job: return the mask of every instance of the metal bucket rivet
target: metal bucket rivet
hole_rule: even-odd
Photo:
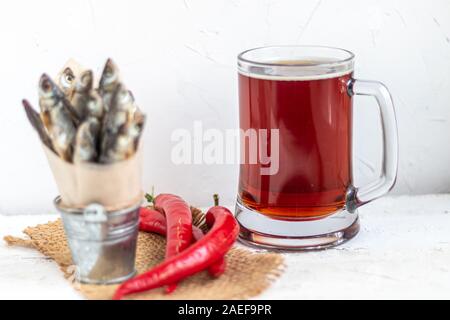
[[[75,266],[77,280],[83,283],[98,284],[111,284],[121,282],[135,275],[135,259],[138,229],[140,203],[121,210],[107,212],[103,206],[95,203],[88,206],[83,210],[61,207],[61,200],[58,196],[53,202],[61,215],[69,247],[72,255],[72,259]]]

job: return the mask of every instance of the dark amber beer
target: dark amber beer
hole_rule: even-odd
[[[397,173],[398,153],[397,130],[393,101],[387,88],[381,82],[354,79],[354,54],[344,49],[320,46],[270,46],[247,50],[238,55],[239,111],[241,135],[241,159],[236,207],[236,218],[240,225],[240,240],[245,243],[267,248],[298,250],[320,249],[338,245],[354,237],[359,231],[358,207],[386,194],[394,185]],[[352,143],[352,119],[353,100],[356,95],[373,96],[377,101],[381,119],[383,147],[381,171],[377,179],[366,185],[358,186],[353,182]]]
[[[307,78],[299,80],[291,79],[272,79],[268,77],[255,77],[239,74],[240,128],[245,131],[251,129],[279,129],[279,165],[278,172],[272,175],[260,175],[262,163],[252,164],[245,162],[240,165],[239,197],[245,205],[267,215],[290,218],[311,219],[326,216],[342,208],[345,203],[345,193],[351,182],[351,133],[352,129],[351,104],[352,100],[347,91],[347,84],[351,77],[351,73],[323,79]],[[246,152],[250,152],[250,142],[245,144]],[[272,151],[269,139],[267,148]]]

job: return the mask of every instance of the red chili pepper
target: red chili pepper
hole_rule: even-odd
[[[165,236],[166,234],[166,219],[162,213],[156,210],[145,207],[141,207],[139,212],[140,216],[139,226],[139,230],[143,231],[156,233]]]
[[[154,200],[154,205],[157,210],[161,210],[164,212],[166,219],[167,241],[165,258],[168,259],[177,255],[188,247],[189,247],[192,241],[192,214],[189,206],[183,199],[178,196],[170,194],[159,194]],[[175,283],[168,286],[166,292],[169,293],[173,292],[176,288],[176,283]]]
[[[155,288],[174,283],[203,270],[219,259],[224,256],[234,243],[239,233],[239,227],[231,212],[227,208],[216,206],[210,209],[206,215],[206,222],[210,226],[210,230],[203,238],[176,256],[170,258],[147,272],[125,282],[115,292],[113,299],[118,300],[129,294],[146,291]]]
[[[225,272],[226,266],[226,262],[225,257],[222,257],[208,267],[208,272],[211,276],[216,278],[223,274]],[[195,240],[196,241],[200,241],[205,235],[201,229],[195,226],[193,226],[193,236]]]
[[[163,236],[166,236],[166,219],[163,214],[156,210],[144,207],[140,208],[140,217],[139,230],[143,231],[148,232],[156,233]],[[214,277],[218,277],[224,273],[226,266],[226,262],[224,257],[223,257],[208,267],[208,271],[210,275]],[[193,239],[198,242],[204,235],[202,230],[196,226],[192,226]]]

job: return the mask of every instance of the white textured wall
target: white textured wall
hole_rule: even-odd
[[[131,1],[17,1],[0,4],[0,90],[1,94],[0,121],[0,213],[45,213],[51,210],[51,201],[57,192],[42,151],[20,105],[20,100],[26,96],[37,106],[36,82],[42,72],[56,73],[69,56],[99,72],[106,58],[112,56],[120,66],[127,85],[133,89],[138,102],[149,116],[145,140],[145,188],[156,185],[156,191],[168,191],[181,194],[195,205],[208,205],[212,192],[220,192],[224,201],[231,202],[235,198],[237,166],[175,166],[170,163],[170,133],[177,128],[192,128],[193,121],[203,119],[205,127],[232,128],[237,126],[236,54],[244,49],[270,44],[317,44],[343,47],[357,53],[356,75],[361,78],[381,80],[390,88],[396,104],[400,139],[400,167],[396,193],[450,192],[450,1],[330,1],[225,0]],[[379,168],[380,144],[376,105],[370,98],[356,98],[356,154],[357,182],[363,183],[373,178]]]

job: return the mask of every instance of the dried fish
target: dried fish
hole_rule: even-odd
[[[109,58],[106,63],[103,70],[100,80],[99,85],[99,93],[103,100],[104,105],[107,111],[109,109],[112,101],[113,95],[115,91],[120,84],[119,70],[113,61]]]
[[[76,129],[71,120],[67,112],[64,108],[58,107],[50,111],[52,122],[50,130],[50,136],[52,140],[55,150],[64,160],[71,162],[72,158],[73,146],[76,133]]]
[[[89,94],[92,89],[93,83],[93,78],[92,71],[88,70],[83,72],[79,78],[75,83],[72,97],[70,101],[76,113],[77,119],[84,120],[87,116],[87,105],[89,98]]]
[[[104,115],[105,111],[103,101],[99,94],[94,90],[92,90],[90,94],[90,98],[87,104],[87,109],[88,117],[94,117],[101,121]]]
[[[78,128],[75,143],[74,153],[73,157],[73,161],[75,164],[85,162],[95,162],[97,158],[98,154],[97,150],[98,140],[98,136],[100,129],[100,123],[98,119],[93,116],[82,123]]]
[[[106,153],[103,158],[103,163],[112,163],[124,160],[128,158],[134,154],[138,146],[140,137],[142,132],[145,120],[145,117],[141,117],[138,122],[134,121],[130,123],[126,123],[121,127],[112,147],[108,149]]]
[[[39,103],[41,110],[41,118],[45,127],[49,133],[51,139],[55,150],[64,160],[71,161],[72,156],[73,144],[76,133],[76,127],[70,112],[67,106],[67,102],[63,93],[51,79],[44,73],[41,77],[39,84]]]
[[[41,119],[39,114],[31,105],[27,100],[23,100],[22,103],[26,113],[27,117],[30,122],[32,126],[37,132],[40,138],[41,142],[51,150],[55,152],[54,148],[53,147],[52,141]]]
[[[83,71],[82,67],[70,59],[58,76],[58,87],[46,73],[42,75],[39,82],[39,98],[40,114],[34,110],[27,100],[23,100],[23,105],[30,123],[38,133],[43,144],[52,150],[64,160],[78,164],[88,162],[111,163],[127,159],[136,152],[143,129],[145,117],[141,110],[136,106],[133,95],[120,81],[118,69],[111,59],[108,59],[103,70],[98,89],[94,88],[92,70]]]
[[[93,89],[93,75],[92,71],[88,70],[83,72],[77,80],[74,87],[74,93],[70,102],[74,109],[77,115],[77,118],[82,121],[89,117],[97,117],[100,121],[103,116],[104,110],[102,100],[98,93]]]
[[[53,81],[48,75],[44,74],[41,77],[39,85],[39,95],[40,99],[39,102],[42,113],[41,113],[41,117],[43,116],[42,114],[43,113],[56,102],[62,104],[69,114],[75,126],[78,126],[82,119],[79,119],[76,111],[67,98],[62,90]],[[47,126],[46,121],[43,119],[45,125]]]
[[[70,67],[66,67],[60,75],[59,74],[58,84],[65,95],[68,99],[70,99],[73,93],[73,91],[75,83],[75,74],[73,71]]]
[[[134,111],[135,107],[133,98],[121,83],[113,94],[111,105],[103,120],[102,137],[101,147],[100,162],[110,163],[111,161],[109,151],[114,148],[117,137],[121,129],[125,124],[132,123],[134,116]]]

